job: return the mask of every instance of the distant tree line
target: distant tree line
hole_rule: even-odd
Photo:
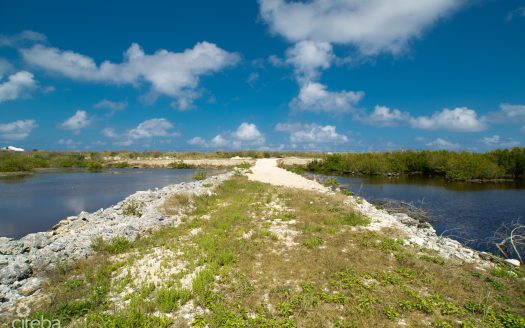
[[[419,174],[427,176],[436,176],[458,181],[500,179],[525,179],[525,148],[517,147],[510,149],[496,150],[484,153],[441,151],[404,151],[369,153],[341,153],[325,155],[322,159],[310,162],[305,168],[309,171],[324,173],[361,175],[370,176],[393,174]]]

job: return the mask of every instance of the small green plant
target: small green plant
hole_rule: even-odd
[[[95,251],[100,252],[112,254],[119,254],[124,252],[131,247],[131,242],[125,238],[119,236],[114,238],[108,242],[103,240],[102,236],[97,236],[92,242],[91,246]]]
[[[339,186],[339,182],[336,178],[332,177],[327,177],[329,178],[324,179],[323,184],[327,187],[334,187],[334,188]]]
[[[444,259],[439,257],[426,255],[422,255],[421,257],[420,255],[420,259],[424,260],[428,262],[430,262],[441,265],[444,265],[445,262]]]
[[[207,176],[206,172],[202,171],[198,171],[200,172],[196,172],[193,176],[193,179],[198,181],[203,180],[207,178]]]
[[[343,187],[340,187],[340,191],[343,195],[347,196],[351,196],[354,195],[353,192],[350,191]]]
[[[157,291],[156,299],[156,303],[160,311],[167,313],[171,312],[175,310],[188,302],[191,296],[191,291],[185,289],[181,289],[174,287],[170,288],[163,288]]]
[[[123,215],[128,216],[133,216],[140,217],[142,216],[142,212],[141,208],[143,204],[140,202],[132,200],[127,203],[124,207],[123,211]]]
[[[242,163],[236,166],[239,168],[242,169],[248,169],[253,165],[249,163]]]
[[[388,306],[385,311],[385,313],[388,319],[392,321],[396,321],[399,316],[399,314],[393,307],[389,306]]]
[[[324,242],[324,240],[320,237],[316,237],[318,236],[310,238],[304,242],[304,244],[307,248],[312,249],[321,246]]]

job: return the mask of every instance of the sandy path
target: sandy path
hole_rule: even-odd
[[[277,167],[277,159],[272,158],[270,159],[258,159],[255,165],[250,170],[254,173],[248,174],[249,180],[262,182],[280,186],[296,188],[307,190],[312,190],[324,192],[328,192],[328,189],[317,182],[305,178],[297,174],[285,170],[281,168]]]

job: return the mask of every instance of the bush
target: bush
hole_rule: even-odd
[[[207,178],[207,176],[206,172],[202,171],[200,171],[198,172],[193,175],[193,179],[198,181],[203,180]]]
[[[97,162],[89,162],[88,164],[87,162],[86,168],[87,168],[89,172],[101,172],[103,168],[102,164],[101,164]]]
[[[192,168],[192,166],[188,164],[183,162],[184,161],[176,161],[169,164],[168,165],[169,168],[176,169],[188,169]]]
[[[132,216],[141,217],[142,215],[142,211],[141,209],[142,203],[134,201],[129,201],[131,202],[127,203],[123,210],[123,215],[128,216]]]

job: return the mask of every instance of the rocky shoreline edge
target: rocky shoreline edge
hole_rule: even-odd
[[[37,303],[44,296],[41,290],[46,281],[46,273],[65,263],[86,258],[95,252],[92,246],[94,240],[99,237],[107,241],[117,237],[123,237],[129,240],[134,240],[152,230],[167,226],[176,226],[180,224],[182,215],[174,216],[169,216],[162,213],[161,208],[166,199],[175,194],[180,193],[199,195],[210,193],[212,188],[234,175],[233,171],[210,177],[204,180],[170,185],[159,189],[136,192],[115,205],[92,213],[82,212],[76,216],[71,216],[59,222],[49,231],[28,234],[20,239],[15,239],[0,237],[0,319],[5,315],[15,312],[17,303],[23,300],[25,305]],[[124,210],[128,203],[138,207],[141,213],[139,216],[124,214]]]
[[[40,288],[46,283],[46,273],[63,263],[86,258],[95,252],[92,246],[93,240],[100,237],[107,241],[117,237],[124,237],[129,240],[134,240],[152,230],[171,225],[176,226],[181,223],[182,214],[177,216],[166,216],[160,209],[165,200],[176,193],[184,193],[196,195],[211,193],[211,189],[234,175],[234,171],[211,177],[205,180],[171,185],[160,189],[136,192],[114,206],[91,213],[82,212],[77,216],[71,216],[59,222],[49,231],[29,234],[18,240],[0,237],[0,319],[5,315],[15,313],[17,304],[21,301],[25,304],[34,304],[46,296]],[[378,231],[384,228],[392,228],[402,231],[406,236],[405,243],[434,250],[444,259],[473,264],[484,271],[493,267],[495,257],[490,254],[473,250],[450,238],[439,236],[430,224],[416,220],[403,213],[390,214],[359,197],[348,196],[346,201],[353,205],[359,212],[371,218],[371,223],[366,229]],[[130,203],[139,204],[141,217],[124,215],[124,207]]]

